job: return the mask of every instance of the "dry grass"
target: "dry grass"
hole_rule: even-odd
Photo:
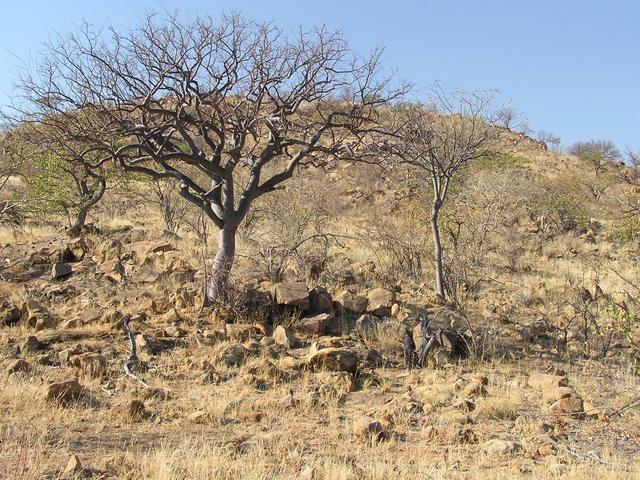
[[[143,321],[136,321],[134,327],[147,335],[158,336],[165,327],[161,314],[176,306],[182,318],[177,324],[187,332],[185,343],[155,356],[141,355],[151,368],[139,374],[152,389],[123,376],[122,367],[130,352],[124,333],[101,321],[64,330],[57,328],[37,332],[25,325],[0,328],[0,351],[4,362],[15,358],[16,347],[31,335],[53,340],[47,351],[54,355],[65,348],[99,352],[107,356],[107,371],[94,374],[63,366],[48,365],[42,351],[19,355],[32,365],[32,373],[8,376],[0,373],[0,479],[59,478],[70,454],[77,454],[93,477],[133,479],[387,479],[529,479],[636,478],[640,448],[640,411],[632,408],[608,423],[595,420],[572,420],[553,424],[558,440],[557,452],[545,456],[536,454],[535,440],[540,424],[551,420],[538,392],[528,387],[526,381],[531,372],[565,370],[576,393],[599,408],[617,409],[637,396],[639,381],[631,350],[618,350],[602,361],[558,354],[554,349],[520,341],[520,325],[537,321],[544,312],[553,320],[553,296],[573,279],[593,290],[596,282],[616,299],[627,286],[614,272],[634,280],[638,269],[629,251],[606,241],[590,244],[571,233],[542,241],[532,233],[517,271],[495,270],[495,282],[486,282],[465,306],[475,332],[485,334],[478,354],[456,364],[407,371],[403,368],[400,343],[405,324],[397,319],[381,320],[364,340],[355,334],[345,339],[378,350],[387,363],[362,369],[357,378],[329,372],[282,372],[275,366],[278,362],[259,348],[249,353],[239,366],[225,365],[220,356],[234,341],[205,339],[203,331],[215,328],[210,313],[200,311],[195,301],[177,307],[181,287],[164,278],[154,284],[111,284],[95,274],[89,261],[84,272],[56,286],[72,285],[79,294],[57,299],[46,294],[53,285],[45,277],[18,284],[0,283],[0,295],[19,305],[30,297],[39,300],[61,321],[80,318],[88,309],[116,308],[130,314],[139,314],[137,304],[152,297],[160,307]],[[376,216],[383,222],[405,210],[384,187],[365,200],[345,198],[338,208],[342,215],[331,228],[338,232],[355,238],[358,225]],[[429,306],[433,300],[429,285],[430,267],[425,260],[425,284],[376,270],[361,277],[354,287],[362,292],[371,287],[399,285],[402,307]],[[164,228],[157,212],[150,210],[143,215],[139,211],[97,219],[100,227],[115,228],[130,226],[145,229],[147,239],[160,240]],[[187,229],[182,229],[182,239],[172,239],[179,253],[151,255],[148,262],[161,270],[178,258],[201,268],[203,249]],[[90,394],[83,401],[64,407],[43,399],[48,382],[77,376]],[[530,172],[551,178],[577,168],[575,159],[540,154],[524,167]],[[333,250],[332,268],[340,269],[339,259],[347,256],[352,263],[372,260],[371,248],[356,238]],[[365,416],[384,422],[388,435],[382,442],[357,437],[352,430],[353,420]],[[375,183],[380,175],[355,165],[335,175],[337,193],[365,181]],[[53,227],[28,226],[16,239],[10,229],[0,227],[0,243],[30,242],[56,233]],[[505,457],[484,454],[482,443],[494,437],[522,442],[522,451]],[[486,394],[469,394],[467,387],[472,376],[487,376]],[[146,414],[132,418],[127,412],[131,400],[143,400]],[[463,429],[472,429],[478,443],[460,443],[455,436]],[[472,399],[476,408],[461,412],[460,401]],[[509,235],[495,240],[498,247],[511,241]],[[252,262],[241,256],[237,272]],[[215,248],[215,240],[204,250],[207,259]],[[590,450],[598,453],[600,462],[585,456]],[[494,317],[486,313],[485,306],[495,305]],[[340,291],[345,285],[326,285],[331,291]],[[249,250],[240,242],[238,249],[242,256]]]

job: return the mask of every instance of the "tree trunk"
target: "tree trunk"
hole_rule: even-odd
[[[227,298],[228,290],[229,278],[235,255],[236,230],[222,229],[219,233],[219,242],[217,252],[213,262],[212,270],[206,290],[204,304],[207,306],[223,301]]]
[[[436,203],[433,204],[431,223],[434,242],[434,250],[436,274],[436,294],[439,302],[444,303],[445,299],[444,274],[442,252],[442,247],[438,223],[440,206]]]
[[[79,233],[82,228],[86,223],[86,219],[90,209],[92,205],[87,205],[80,207],[74,224],[71,228],[72,231]]]
[[[101,179],[96,189],[91,197],[85,202],[81,204],[74,224],[70,230],[70,234],[79,234],[85,225],[88,213],[102,198],[106,190],[106,182],[102,179]]]

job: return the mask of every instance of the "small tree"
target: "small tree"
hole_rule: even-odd
[[[562,141],[560,136],[543,130],[539,130],[536,135],[536,139],[542,142],[555,153],[561,153],[562,149]]]
[[[27,184],[27,201],[33,200],[46,210],[65,214],[69,217],[70,233],[78,233],[85,225],[89,212],[103,197],[107,187],[107,177],[103,161],[99,161],[94,149],[57,133],[43,125],[27,122],[22,124],[16,124],[12,131],[6,150],[13,163],[31,167],[33,171],[24,176]]]
[[[332,160],[357,159],[368,154],[368,144],[381,129],[380,109],[405,92],[407,87],[394,88],[388,79],[379,77],[379,50],[366,59],[355,55],[340,34],[321,28],[291,36],[271,24],[259,24],[231,14],[216,21],[207,17],[185,22],[176,17],[161,21],[151,15],[135,29],[123,33],[112,28],[106,36],[86,27],[47,45],[36,71],[20,80],[22,102],[16,106],[20,119],[49,125],[65,138],[85,141],[105,159],[112,159],[126,172],[176,180],[183,198],[199,207],[219,230],[219,244],[206,294],[207,304],[224,297],[235,254],[236,231],[256,199],[278,188],[302,166],[320,166]]]
[[[482,93],[449,92],[436,86],[428,104],[410,104],[399,110],[400,129],[394,149],[401,162],[411,165],[431,184],[433,191],[433,198],[431,206],[431,224],[434,246],[436,293],[439,300],[444,303],[446,297],[443,258],[443,249],[439,223],[440,213],[447,199],[452,182],[463,168],[473,161],[494,156],[498,152],[500,138],[506,134],[505,121],[512,123],[513,115],[509,109],[493,107],[494,95]]]
[[[601,174],[606,163],[610,163],[620,161],[621,157],[620,152],[611,141],[603,140],[588,140],[590,141],[577,142],[572,145],[569,151],[572,154],[593,165],[594,170],[597,176]]]

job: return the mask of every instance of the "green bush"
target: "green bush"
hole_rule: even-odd
[[[613,227],[612,231],[608,235],[609,240],[617,241],[626,243],[640,241],[640,217],[634,215],[633,217],[625,218]]]

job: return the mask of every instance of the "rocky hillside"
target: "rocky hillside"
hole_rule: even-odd
[[[4,226],[0,291],[0,406],[0,478],[277,478],[322,479],[501,478],[633,478],[639,469],[640,419],[637,364],[640,338],[635,315],[638,271],[637,244],[623,236],[620,212],[627,190],[611,164],[606,176],[593,174],[581,161],[535,147],[473,167],[460,180],[443,221],[451,282],[451,303],[438,306],[432,292],[427,188],[422,180],[400,170],[385,172],[357,164],[327,172],[305,171],[301,180],[266,200],[242,228],[239,265],[234,269],[236,292],[226,306],[202,308],[203,283],[215,241],[203,242],[188,209],[175,231],[168,231],[160,210],[114,188],[93,214],[93,227],[72,238],[65,233],[61,217],[27,219],[19,226]]]

